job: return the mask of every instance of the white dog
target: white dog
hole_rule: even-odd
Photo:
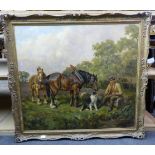
[[[90,112],[91,110],[92,112],[92,108],[94,105],[95,110],[98,111],[97,104],[97,96],[96,92],[92,92],[94,93],[90,96],[91,101],[89,105]]]

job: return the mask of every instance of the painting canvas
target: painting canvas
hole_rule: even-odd
[[[117,127],[130,127],[134,126],[135,116],[136,81],[138,44],[137,42],[139,27],[135,24],[102,25],[80,25],[36,26],[15,26],[15,33],[17,53],[21,95],[24,126],[24,130],[43,130],[76,129],[97,129]]]
[[[58,17],[43,19],[42,17],[36,18],[36,16],[30,17],[24,22],[24,18],[9,18],[6,25],[6,38],[8,54],[10,87],[12,94],[14,116],[16,125],[16,131],[17,141],[21,141],[33,138],[42,139],[57,139],[62,138],[85,139],[95,137],[114,137],[129,136],[141,138],[144,134],[143,129],[143,115],[145,86],[147,79],[145,76],[145,59],[147,48],[145,44],[147,40],[147,34],[148,26],[144,29],[145,20],[141,20],[147,15],[143,14],[142,16],[129,16],[120,18],[114,15],[107,20],[107,18],[97,17],[88,18],[83,15],[80,18],[67,16],[62,19]]]

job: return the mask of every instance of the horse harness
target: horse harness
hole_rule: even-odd
[[[76,78],[77,78],[81,85],[82,84],[84,83],[84,80],[80,73],[77,71],[75,71],[74,74]]]

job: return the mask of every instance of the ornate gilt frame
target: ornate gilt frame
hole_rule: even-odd
[[[95,137],[104,138],[132,137],[137,138],[144,138],[144,120],[145,98],[145,90],[147,83],[148,78],[147,75],[147,70],[146,61],[148,53],[148,35],[151,18],[151,14],[149,12],[117,11],[29,11],[17,12],[11,11],[9,12],[5,11],[1,13],[1,20],[5,37],[5,45],[6,55],[8,59],[9,75],[9,88],[11,92],[12,100],[12,111],[14,116],[15,124],[15,132],[16,142],[20,142],[32,139],[47,140],[54,140],[63,138],[67,138],[77,140],[83,140]],[[137,82],[136,110],[135,119],[136,120],[134,128],[119,129],[117,128],[112,129],[88,130],[72,130],[66,131],[62,130],[52,131],[32,131],[24,132],[22,124],[22,117],[19,86],[17,74],[18,70],[17,65],[17,61],[13,28],[14,25],[38,24],[59,23],[63,24],[66,23],[89,23],[109,23],[113,24],[118,23],[138,23],[140,26],[140,34],[139,43],[137,75],[138,75]]]

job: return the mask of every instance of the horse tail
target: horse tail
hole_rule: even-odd
[[[46,87],[46,92],[48,97],[54,97],[55,95],[55,91],[52,89],[55,89],[53,88],[57,89],[56,92],[57,90],[61,89],[61,81],[62,77],[61,73],[54,73],[52,74],[51,74],[47,76],[46,75],[46,80],[47,80],[45,85]],[[55,86],[56,84],[56,87],[57,88],[55,88]]]

